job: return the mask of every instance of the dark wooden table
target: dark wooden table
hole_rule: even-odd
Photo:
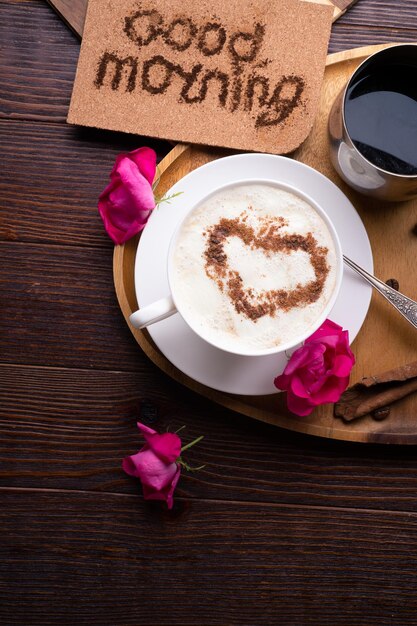
[[[417,457],[415,448],[355,445],[293,434],[259,423],[217,406],[177,384],[159,371],[138,348],[119,310],[112,281],[112,245],[103,230],[95,205],[118,151],[151,144],[161,157],[170,149],[167,143],[103,132],[80,130],[66,125],[65,121],[80,44],[43,0],[0,0],[0,107],[1,151],[0,282],[1,286],[0,343],[0,624],[180,625],[360,625],[369,626],[417,624]],[[186,426],[184,441],[205,433],[205,441],[189,452],[189,462],[208,464],[199,474],[184,474],[177,490],[174,510],[143,500],[139,483],[121,472],[121,458],[139,449],[138,419],[158,428]],[[417,0],[362,0],[333,27],[330,52],[386,41],[417,41]]]

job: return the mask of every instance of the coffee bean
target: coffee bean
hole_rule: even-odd
[[[395,278],[391,278],[386,281],[386,285],[387,285],[397,291],[399,290],[399,282]]]
[[[389,416],[390,412],[390,407],[382,407],[377,409],[372,412],[372,416],[375,420],[380,421],[384,420],[385,419]]]

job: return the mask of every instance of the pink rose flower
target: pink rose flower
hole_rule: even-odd
[[[128,474],[140,479],[143,489],[144,498],[151,500],[165,500],[170,510],[173,505],[173,494],[179,479],[181,470],[180,465],[176,462],[181,455],[181,440],[179,436],[173,433],[160,434],[139,422],[138,427],[147,442],[135,455],[125,457],[122,463],[123,470]]]
[[[275,386],[279,389],[287,392],[287,404],[290,411],[300,416],[309,415],[316,406],[326,403],[332,403],[337,402],[349,383],[350,372],[356,360],[350,349],[348,332],[330,320],[326,320],[319,329],[308,338],[303,345],[293,353],[283,373],[274,380]]]
[[[99,196],[98,208],[106,230],[115,244],[122,244],[143,229],[152,210],[155,206],[155,200],[152,187],[156,169],[156,155],[153,149],[143,147],[128,153],[120,154],[117,158],[110,176],[110,183]]]

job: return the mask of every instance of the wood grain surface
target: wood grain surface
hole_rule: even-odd
[[[0,554],[8,560],[10,592],[4,599],[0,610],[8,617],[7,625],[35,623],[51,626],[57,623],[107,625],[120,624],[138,626],[182,624],[188,626],[203,625],[232,626],[274,624],[323,626],[363,624],[378,626],[390,623],[380,619],[385,614],[395,624],[413,624],[416,610],[415,586],[417,515],[311,507],[306,510],[298,506],[206,501],[178,504],[172,514],[156,513],[157,507],[142,502],[134,496],[96,495],[93,500],[89,494],[75,491],[63,494],[21,491],[5,493],[0,511],[0,522],[9,539]],[[24,519],[34,494],[37,501],[28,534]],[[29,622],[25,609],[28,602],[33,603]],[[50,601],[52,595],[57,600],[52,613]]]
[[[44,0],[0,0],[0,131],[1,135],[0,224],[0,553],[0,625],[159,625],[328,626],[407,626],[416,624],[415,572],[416,566],[417,448],[344,443],[294,433],[247,418],[207,400],[164,375],[138,348],[119,309],[112,281],[112,244],[105,234],[96,211],[97,195],[105,185],[116,153],[149,143],[140,137],[72,130],[64,124],[79,50],[79,41]],[[202,472],[181,476],[173,511],[143,501],[139,484],[120,470],[121,457],[135,452],[142,445],[135,426],[138,418],[162,430],[185,425],[184,442],[204,433],[206,439],[189,453],[189,462],[207,464]],[[392,41],[417,41],[417,0],[359,0],[333,27],[329,51]],[[151,142],[162,159],[170,149],[169,144]]]

